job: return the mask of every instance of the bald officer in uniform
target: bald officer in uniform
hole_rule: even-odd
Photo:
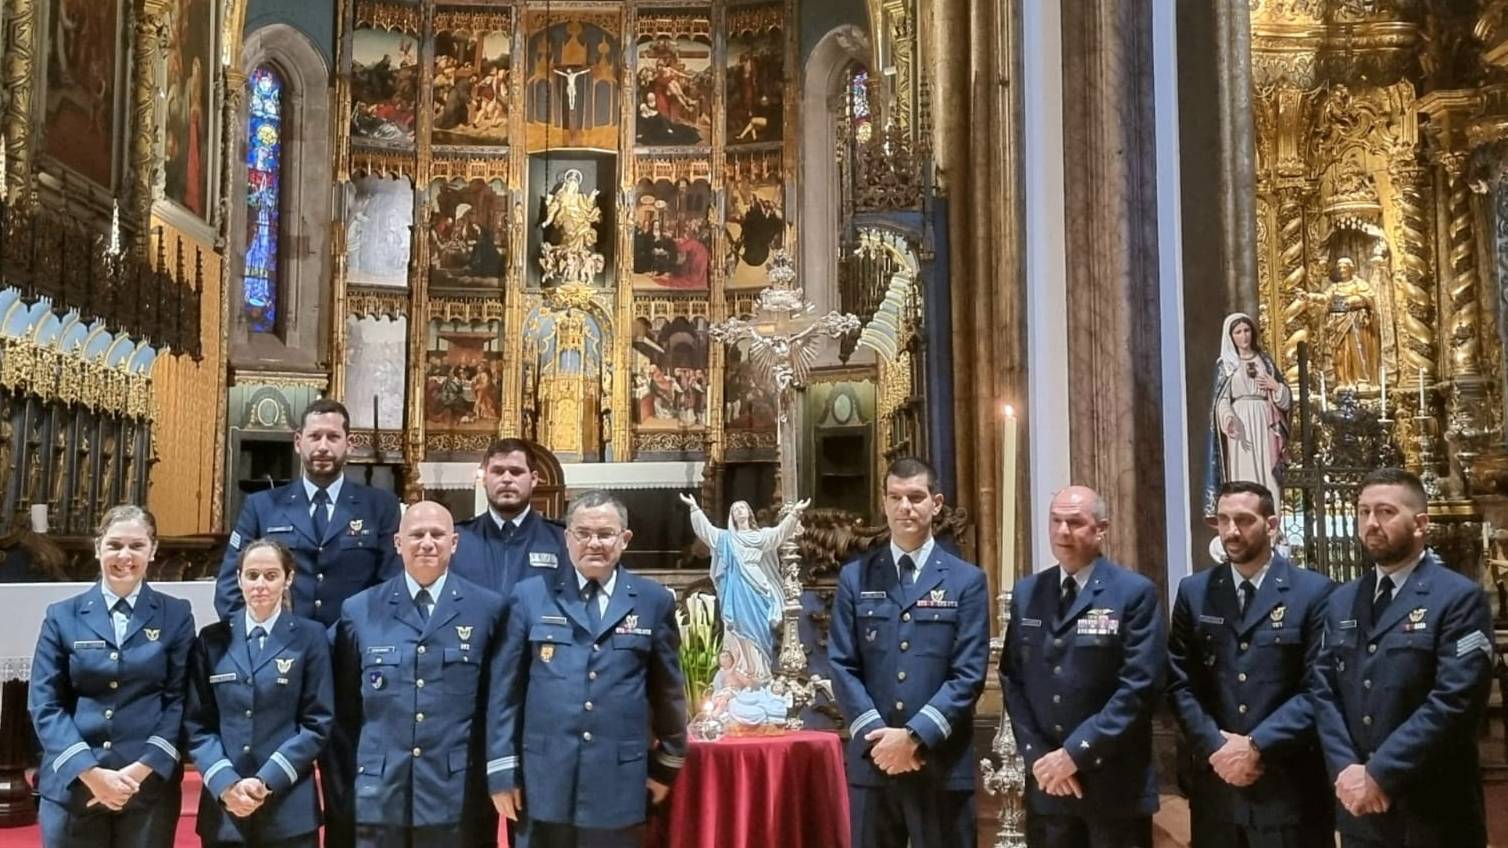
[[[1183,733],[1184,753],[1191,766],[1188,787],[1194,848],[1334,848],[1332,810],[1306,682],[1319,654],[1328,598],[1335,585],[1324,575],[1295,566],[1271,547],[1279,525],[1271,492],[1259,483],[1231,480],[1217,492],[1215,522],[1228,562],[1185,578],[1178,588],[1169,641],[1169,697]]]
[[[932,536],[932,519],[944,501],[933,468],[917,458],[901,458],[892,463],[885,478],[885,510],[891,543],[842,568],[829,636],[829,656],[835,692],[844,715],[850,719],[847,770],[850,787],[852,843],[857,848],[906,848],[944,848],[975,844],[973,710],[983,687],[988,662],[989,602],[984,572],[941,549]]]
[[[519,821],[522,848],[641,848],[649,804],[664,801],[685,760],[687,723],[674,596],[665,586],[620,567],[621,556],[632,537],[624,504],[606,492],[590,491],[573,498],[567,516],[567,540],[571,569],[555,581],[524,580],[510,597],[499,690],[504,695],[500,721],[489,728],[490,746],[503,752],[485,764],[494,803],[503,818]]]
[[[357,845],[367,848],[414,848],[485,844],[496,837],[484,811],[490,807],[483,782],[484,764],[496,754],[485,748],[484,722],[502,710],[493,682],[499,674],[502,598],[448,571],[457,542],[450,513],[438,503],[420,502],[407,509],[395,540],[403,561],[403,574],[347,600],[338,626],[334,657],[337,696],[336,717],[357,737],[354,799]]]
[[[400,509],[395,495],[344,478],[344,469],[349,453],[349,414],[343,404],[328,398],[314,401],[304,411],[293,441],[302,465],[301,478],[285,486],[252,494],[245,502],[230,538],[216,585],[215,608],[224,621],[244,609],[237,568],[242,547],[260,538],[278,541],[292,553],[296,566],[291,588],[292,614],[331,627],[337,620],[345,600],[400,573],[400,563],[392,542],[397,532]],[[349,767],[353,741],[338,724],[332,728],[329,743],[319,759],[321,789],[325,808],[325,845],[329,848],[348,848],[352,845],[351,800],[340,793],[352,778],[344,770]]]
[[[459,545],[451,567],[453,572],[496,592],[506,599],[518,581],[534,576],[543,576],[552,581],[568,563],[563,526],[532,509],[530,503],[535,487],[539,481],[537,460],[530,445],[522,440],[509,438],[492,441],[481,461],[482,481],[488,503],[487,511],[457,525]]]
[[[1000,668],[1003,690],[1019,749],[1029,771],[1027,791],[1027,843],[1033,848],[1151,848],[1151,817],[1158,807],[1157,784],[1152,764],[1151,716],[1163,686],[1167,651],[1166,631],[1155,584],[1101,555],[1109,520],[1103,500],[1088,487],[1072,486],[1059,493],[1051,502],[1049,540],[1059,565],[1019,581],[1012,600],[1009,626]]]
[[[1325,645],[1318,668],[1314,697],[1317,725],[1338,804],[1337,822],[1343,848],[1482,848],[1486,843],[1483,794],[1476,736],[1487,703],[1493,659],[1491,616],[1481,586],[1445,566],[1426,546],[1429,525],[1427,495],[1418,478],[1402,469],[1384,468],[1363,479],[1357,506],[1357,528],[1363,548],[1376,565],[1332,594],[1326,618]]]

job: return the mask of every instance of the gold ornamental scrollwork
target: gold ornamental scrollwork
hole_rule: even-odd
[[[525,27],[527,32],[532,34],[553,25],[571,22],[577,22],[596,26],[612,33],[618,33],[621,22],[621,14],[617,9],[572,7],[567,9],[533,9],[525,13]],[[606,4],[592,4],[599,7]]]
[[[783,4],[765,5],[745,6],[729,8],[726,13],[726,31],[729,38],[741,36],[783,31],[785,25]]]
[[[509,161],[507,155],[494,155],[445,153],[433,156],[430,165],[430,182],[441,180],[470,180],[498,181],[506,184],[509,177]]]
[[[350,167],[352,173],[357,176],[367,175],[385,178],[406,178],[413,182],[416,178],[416,164],[412,151],[400,151],[363,147],[352,145]]]
[[[421,12],[418,6],[392,3],[376,2],[372,0],[358,0],[355,6],[355,26],[365,26],[416,35],[421,31]]]
[[[513,25],[513,14],[509,7],[497,8],[438,8],[433,14],[433,30],[437,33],[451,32],[481,34],[485,33],[511,30]]]
[[[636,24],[636,32],[640,39],[712,39],[712,30],[710,16],[705,13],[676,10],[647,9],[639,9]]]
[[[774,450],[776,446],[776,433],[772,430],[725,430],[725,449],[737,451]]]
[[[427,432],[425,439],[425,447],[428,451],[439,452],[466,453],[477,453],[484,451],[494,437],[488,433],[465,433]]]
[[[438,298],[429,300],[429,319],[445,322],[458,322],[501,321],[504,317],[504,305],[501,300],[493,298]]]
[[[8,96],[4,120],[8,181],[17,186],[27,186],[31,172],[33,96],[35,74],[36,16],[37,0],[10,0],[8,12],[0,16],[6,30],[3,34],[5,49],[3,60],[4,89]]]
[[[1405,375],[1421,375],[1426,384],[1433,384],[1436,376],[1436,347],[1434,333],[1435,313],[1429,247],[1427,184],[1429,176],[1426,169],[1410,160],[1394,162],[1388,170],[1393,184],[1398,217],[1399,257],[1401,272],[1395,275],[1395,284],[1401,299],[1398,315],[1399,333],[1398,356]]]
[[[651,156],[640,156],[637,161],[637,174],[640,179],[675,182],[682,179],[692,182],[703,180],[711,182],[712,176],[712,163],[708,158],[696,156]]]
[[[346,315],[350,317],[400,318],[407,315],[409,307],[409,296],[405,289],[384,289],[373,287],[351,286],[347,288],[346,303]]]
[[[166,0],[144,0],[135,10],[134,34],[132,44],[133,82],[130,115],[130,171],[133,181],[130,185],[129,207],[135,232],[134,245],[143,256],[149,247],[150,233],[149,225],[153,200],[153,188],[160,165],[156,148],[156,109],[159,64],[167,37],[166,18],[168,7]]]
[[[642,453],[699,453],[704,451],[706,446],[706,433],[699,431],[671,431],[669,432],[636,432],[633,438],[633,450],[636,455]]]
[[[35,381],[36,359],[36,346],[28,340],[9,338],[3,338],[3,346],[0,350],[0,387],[18,393],[30,392]]]

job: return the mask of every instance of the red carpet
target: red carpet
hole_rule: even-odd
[[[176,832],[174,845],[184,848],[201,845],[201,841],[195,832],[197,808],[202,785],[198,772],[193,770],[187,770],[183,783],[183,805]],[[35,824],[29,827],[0,829],[0,844],[8,848],[39,848],[43,845],[40,828]]]

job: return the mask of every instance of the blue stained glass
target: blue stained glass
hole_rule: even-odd
[[[245,263],[243,278],[244,307],[246,318],[253,332],[275,332],[277,324],[279,266],[281,139],[283,80],[271,66],[261,66],[252,73],[247,151],[247,225]]]
[[[850,102],[850,112],[854,138],[861,143],[868,141],[872,133],[872,117],[870,108],[868,87],[869,79],[869,72],[861,66],[855,66],[851,71],[849,88]]]

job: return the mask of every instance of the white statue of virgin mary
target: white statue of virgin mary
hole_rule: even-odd
[[[771,680],[774,654],[774,633],[782,618],[784,596],[777,549],[798,531],[800,515],[810,501],[801,501],[773,528],[760,528],[755,523],[752,510],[746,501],[737,501],[730,507],[727,529],[714,526],[691,495],[681,494],[681,500],[689,507],[693,531],[712,551],[711,574],[719,601],[724,628],[723,648],[733,656],[732,678],[736,688],[759,688]]]

